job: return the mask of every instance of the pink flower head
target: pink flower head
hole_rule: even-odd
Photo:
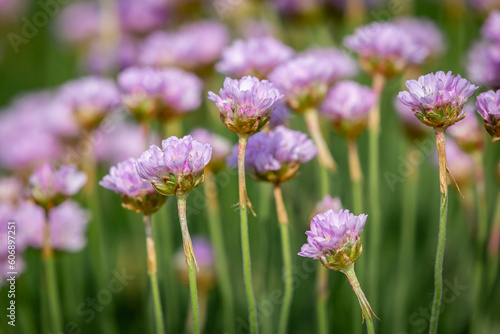
[[[479,114],[483,119],[485,127],[488,132],[493,138],[493,142],[500,140],[500,90],[495,91],[491,90],[480,94],[477,98],[476,107]]]

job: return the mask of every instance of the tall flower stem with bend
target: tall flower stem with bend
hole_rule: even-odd
[[[49,219],[47,209],[45,212],[45,219],[42,254],[42,258],[44,266],[45,282],[46,286],[51,328],[54,333],[62,333],[62,322],[61,311],[59,303],[59,294],[54,259],[54,252],[51,246]]]
[[[185,195],[177,195],[179,221],[180,221],[183,243],[184,252],[186,257],[186,262],[189,274],[189,281],[191,304],[193,316],[193,328],[195,334],[200,334],[200,319],[197,290],[196,277],[196,269],[197,265],[193,251],[191,239],[188,229],[186,210],[186,206],[187,194]]]
[[[448,206],[448,192],[447,171],[447,167],[445,145],[445,129],[435,128],[437,153],[438,151],[439,167],[440,191],[441,192],[440,211],[438,242],[436,255],[434,276],[435,284],[431,313],[429,334],[437,334],[438,323],[443,290],[443,278],[442,274],[446,239],[447,212]]]
[[[245,288],[246,292],[249,310],[250,328],[250,333],[258,333],[258,324],[256,304],[252,283],[251,264],[250,247],[248,223],[247,204],[248,199],[247,198],[245,172],[245,153],[248,140],[248,135],[239,134],[238,153],[238,169],[239,191],[240,222],[241,228],[241,237],[243,260],[243,267]]]
[[[212,241],[216,258],[215,265],[218,279],[220,282],[219,286],[223,305],[223,309],[224,327],[225,333],[230,333],[234,332],[233,322],[234,314],[234,307],[232,287],[225,247],[218,200],[217,187],[214,175],[210,169],[206,167],[205,172],[205,182],[204,189],[207,202],[208,225],[211,239]]]
[[[376,307],[378,299],[379,266],[381,234],[381,213],[379,181],[379,155],[380,149],[379,145],[380,137],[380,109],[381,95],[384,85],[385,79],[382,74],[378,73],[374,75],[372,87],[377,97],[377,102],[371,111],[369,117],[369,184],[370,208],[370,212],[372,220],[371,229],[369,235],[370,254],[371,258],[368,262],[368,270],[367,277],[370,277],[369,284],[369,290],[372,295],[372,301]]]
[[[284,276],[285,288],[282,307],[279,324],[278,334],[286,334],[289,316],[292,303],[293,291],[292,262],[290,246],[290,225],[284,202],[280,185],[276,184],[274,187],[274,194],[279,225],[281,234],[282,252],[284,267]]]
[[[150,280],[154,304],[154,310],[156,329],[156,333],[160,334],[165,332],[164,326],[162,309],[161,305],[157,275],[157,262],[155,246],[151,222],[151,215],[143,215],[143,220],[145,225],[145,229],[147,257],[147,267],[148,275]]]

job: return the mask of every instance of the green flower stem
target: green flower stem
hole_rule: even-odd
[[[393,312],[394,310],[394,323],[393,327],[395,331],[401,330],[403,325],[403,320],[406,319],[406,308],[409,290],[413,282],[414,272],[413,268],[416,236],[416,230],[419,174],[418,168],[415,168],[415,172],[408,176],[406,184],[403,188],[402,209],[402,221],[399,240],[400,240],[400,245],[398,261],[398,267],[395,298]],[[410,157],[416,152],[418,152],[417,148],[412,143],[407,152],[407,156]]]
[[[361,288],[358,280],[355,273],[354,268],[354,263],[348,267],[340,271],[345,274],[351,286],[357,297],[363,314],[363,318],[366,322],[367,328],[367,332],[370,334],[375,334],[374,330],[373,319],[372,315],[374,315],[373,311]]]
[[[247,198],[245,174],[245,152],[248,139],[248,135],[239,135],[238,158],[239,197],[239,198],[241,233],[241,237],[243,260],[243,264],[244,280],[249,310],[250,330],[250,334],[259,333],[256,304],[252,283],[251,264],[250,246],[248,225],[247,206]]]
[[[42,258],[44,266],[44,270],[48,305],[50,320],[50,327],[53,333],[63,333],[61,311],[59,303],[59,295],[57,279],[54,260],[54,253],[51,244],[48,212],[46,209],[45,216],[44,235],[43,239]]]
[[[279,225],[280,225],[282,248],[282,252],[284,268],[284,279],[285,289],[281,314],[280,317],[278,333],[281,334],[286,334],[289,317],[292,303],[293,291],[292,262],[290,243],[290,228],[288,216],[286,210],[280,185],[278,183],[274,188],[274,194]]]
[[[356,141],[355,139],[348,139],[348,154],[350,175],[352,184],[353,207],[355,214],[361,214],[363,211],[363,187],[362,178],[363,180],[362,170],[360,164],[358,151]]]
[[[192,246],[191,238],[188,229],[188,225],[186,212],[187,200],[187,194],[183,195],[177,195],[178,208],[179,220],[180,222],[183,240],[183,246],[189,274],[189,281],[192,311],[193,315],[193,329],[195,334],[200,334],[200,317],[199,310],[195,266],[197,269],[197,265]]]
[[[334,172],[338,169],[334,159],[322,134],[319,121],[318,111],[314,108],[308,108],[304,113],[304,115],[308,130],[318,150],[318,160],[321,166],[326,169]]]
[[[435,274],[434,278],[435,282],[434,295],[432,305],[429,333],[432,334],[437,334],[437,332],[443,289],[443,278],[442,273],[443,267],[446,238],[447,212],[448,206],[448,194],[447,171],[447,167],[445,145],[445,133],[443,129],[435,129],[436,139],[436,145],[438,154],[439,162],[440,192],[441,192],[440,215],[438,241],[435,264]]]
[[[490,237],[488,245],[488,293],[494,286],[498,271],[499,263],[500,239],[500,189],[498,192],[496,205],[491,228]]]
[[[161,334],[165,333],[162,308],[159,294],[159,290],[157,276],[157,260],[156,256],[155,243],[153,238],[153,234],[150,215],[144,215],[143,219],[145,226],[145,230],[147,253],[147,267],[148,275],[150,279],[153,298],[154,304],[154,310],[156,329],[156,333]]]
[[[205,173],[204,190],[207,203],[208,225],[216,259],[215,263],[221,296],[223,303],[223,313],[224,333],[234,333],[234,300],[231,281],[225,247],[218,200],[217,187],[214,176],[210,169],[206,168]]]
[[[368,290],[373,295],[372,300],[376,307],[378,301],[379,269],[379,263],[381,243],[381,213],[379,176],[379,159],[380,119],[380,97],[383,89],[385,78],[380,74],[376,74],[373,79],[373,88],[378,100],[374,107],[370,113],[368,122],[369,132],[369,184],[370,210],[371,220],[369,238],[369,253],[370,257],[368,261],[368,270],[367,277],[371,277],[368,281]]]

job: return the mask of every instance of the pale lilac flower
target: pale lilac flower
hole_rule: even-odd
[[[432,20],[425,18],[403,17],[399,17],[395,20],[395,24],[407,34],[413,37],[414,41],[422,47],[428,49],[428,57],[431,57],[435,58],[441,56],[445,50],[445,43],[443,34],[436,24]]]
[[[415,117],[414,113],[396,97],[393,104],[396,111],[401,121],[404,128],[405,133],[409,138],[411,140],[419,140],[426,136],[429,132],[430,128],[422,123],[417,117]]]
[[[84,186],[87,181],[87,177],[85,173],[79,171],[73,166],[61,166],[58,170],[54,169],[50,163],[47,162],[36,168],[29,178],[29,186],[31,190],[31,196],[37,204],[47,209],[54,206],[58,205],[68,197],[75,194]]]
[[[483,119],[485,127],[488,132],[493,138],[493,142],[500,140],[500,90],[495,91],[491,90],[480,94],[477,98],[476,107],[479,114]]]
[[[467,74],[473,83],[483,86],[496,88],[500,87],[500,46],[486,41],[483,41],[474,43],[467,55]]]
[[[134,169],[139,176],[150,182],[159,193],[166,196],[179,195],[183,195],[188,193],[203,182],[203,169],[209,163],[212,153],[212,149],[210,144],[202,144],[189,135],[179,139],[178,137],[172,136],[162,142],[162,149],[153,144],[147,151],[143,152],[139,159],[134,163]]]
[[[114,82],[110,80],[93,76],[89,76],[68,82],[61,87],[59,93],[59,97],[61,101],[70,107],[79,123],[86,129],[91,129],[101,122],[107,114],[115,110],[120,104],[120,94]]]
[[[453,138],[458,146],[463,150],[467,152],[473,152],[477,150],[481,150],[484,146],[483,133],[476,115],[475,105],[471,102],[465,105],[464,108],[465,118],[461,121],[457,123],[452,127],[448,130],[448,134]]]
[[[95,146],[95,153],[96,157],[100,162],[104,162],[110,165],[114,165],[131,157],[138,157],[143,152],[145,147],[154,142],[159,142],[160,138],[157,134],[153,133],[147,139],[143,130],[138,124],[125,122],[118,122],[113,124],[113,129],[108,132],[102,134],[101,140],[98,145]]]
[[[356,73],[356,66],[353,60],[348,56],[340,51],[333,49],[318,49],[308,51],[285,63],[275,68],[269,75],[269,79],[279,90],[284,95],[284,99],[291,109],[299,112],[309,108],[315,107],[321,102],[329,87],[336,80],[351,76]]]
[[[58,15],[56,30],[57,33],[62,40],[69,43],[88,43],[94,39],[98,38],[101,25],[101,14],[98,2],[80,1],[71,3],[65,6]]]
[[[212,157],[210,162],[209,167],[215,172],[219,171],[225,165],[225,160],[231,153],[232,146],[229,140],[221,136],[211,132],[205,129],[199,128],[195,128],[190,134],[193,138],[200,142],[205,144],[209,144],[212,148]]]
[[[408,34],[394,23],[385,23],[376,22],[357,28],[353,35],[347,36],[344,40],[344,44],[350,49],[358,53],[361,59],[361,63],[364,70],[369,74],[380,73],[387,77],[392,77],[409,65],[416,64],[421,64],[429,54],[428,49],[417,42],[412,36]]]
[[[212,92],[208,92],[208,99],[215,102],[220,112],[221,119],[228,128],[232,131],[239,134],[252,134],[262,129],[268,122],[272,112],[277,106],[282,97],[280,93],[269,81],[265,80],[260,81],[257,77],[246,76],[239,80],[235,80],[227,77],[224,82],[223,88],[221,88],[218,95]]]
[[[307,243],[303,245],[298,255],[311,258],[319,259],[322,264],[328,268],[336,270],[344,269],[351,265],[358,259],[362,251],[360,236],[368,215],[362,214],[357,216],[349,212],[349,210],[339,210],[338,212],[333,210],[329,210],[316,216],[311,220],[310,231],[306,231],[307,239]]]
[[[343,136],[353,138],[359,135],[364,129],[368,120],[368,115],[370,111],[375,104],[377,99],[375,94],[371,88],[359,84],[353,81],[343,81],[334,85],[327,94],[320,110],[323,115],[333,121],[333,126],[336,131]]]
[[[278,65],[289,59],[293,56],[293,49],[287,46],[280,41],[272,37],[266,36],[267,37],[253,38],[246,40],[238,39],[223,51],[221,59],[216,65],[216,70],[224,74],[236,77],[240,77],[246,75],[253,75],[264,79],[268,73]]]
[[[167,198],[159,194],[153,187],[150,182],[143,179],[134,171],[134,165],[138,160],[130,158],[110,168],[109,174],[105,176],[99,183],[102,187],[118,193],[122,196],[123,201],[122,206],[130,210],[144,214],[149,215],[159,210]]]
[[[169,1],[157,0],[122,0],[118,1],[120,25],[124,31],[138,33],[144,33],[159,28],[167,22],[168,6]]]
[[[484,37],[489,40],[496,43],[500,43],[500,11],[494,11],[489,14],[489,15],[487,19],[482,27],[481,32]]]
[[[90,217],[89,213],[85,210],[76,202],[71,200],[65,202],[49,211],[49,222],[51,245],[53,249],[61,251],[76,252],[81,250],[86,246],[87,242],[86,233]]]
[[[325,212],[329,210],[333,210],[337,212],[341,210],[343,208],[341,200],[339,197],[333,197],[333,198],[328,194],[329,195],[325,195],[321,201],[317,203],[313,211],[311,219],[318,214]]]
[[[436,128],[447,128],[463,118],[462,111],[463,107],[467,100],[478,88],[459,75],[453,76],[451,70],[447,73],[438,70],[438,72],[420,76],[418,80],[409,80],[405,82],[409,92],[403,91],[398,94],[398,98],[404,105],[408,106],[418,119],[427,125]]]
[[[295,176],[297,171],[300,166],[314,158],[318,152],[312,140],[307,137],[307,135],[299,131],[290,130],[283,126],[279,126],[269,132],[260,132],[250,137],[247,145],[245,159],[245,168],[252,176],[259,180],[263,180],[275,183],[279,183],[287,180]],[[238,149],[236,144],[231,155],[226,161],[232,167],[237,168],[238,160]]]
[[[212,21],[199,21],[195,23],[181,27],[177,32],[167,32],[157,31],[148,36],[144,42],[141,53],[139,56],[139,63],[143,65],[158,67],[173,66],[177,66],[188,70],[192,70],[212,64],[218,59],[223,49],[228,44],[228,33],[227,29],[223,24]]]

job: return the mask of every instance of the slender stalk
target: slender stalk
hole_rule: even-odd
[[[197,268],[197,265],[192,246],[191,238],[188,229],[188,225],[186,211],[186,206],[187,194],[183,195],[177,195],[178,211],[182,234],[184,251],[189,274],[189,281],[192,311],[193,315],[193,329],[195,334],[200,334],[200,320],[198,300],[196,278],[195,265]]]
[[[361,214],[363,211],[363,205],[362,176],[362,172],[360,164],[358,151],[356,141],[355,139],[348,139],[348,154],[350,175],[352,184],[353,208],[356,214]]]
[[[369,253],[371,257],[368,262],[368,277],[371,277],[368,281],[368,289],[373,296],[372,301],[376,307],[378,300],[379,270],[379,263],[381,243],[381,210],[380,197],[379,174],[379,150],[380,128],[380,98],[384,83],[384,77],[380,74],[376,74],[373,79],[373,88],[378,100],[374,107],[371,111],[369,117],[369,194],[370,198],[371,230],[369,234]]]
[[[317,318],[318,334],[328,334],[328,299],[329,295],[328,286],[328,269],[323,266],[324,265],[319,265],[316,278],[316,291],[317,295],[316,304]],[[320,171],[320,185],[321,193],[322,197],[323,197],[329,194],[329,174],[327,169],[320,164],[319,163]]]
[[[337,170],[337,166],[332,155],[324,138],[321,132],[318,114],[317,110],[314,108],[308,108],[304,113],[304,115],[308,130],[318,150],[318,159],[322,167],[334,172]]]
[[[224,333],[234,333],[234,307],[232,287],[225,247],[219,207],[217,188],[215,178],[210,169],[206,168],[205,173],[204,190],[207,203],[208,225],[216,259],[215,266],[219,283],[219,287],[223,304]]]
[[[165,332],[163,319],[163,315],[160,298],[159,291],[157,276],[157,262],[155,246],[151,222],[151,215],[144,215],[143,220],[145,224],[145,231],[147,251],[147,267],[148,275],[150,279],[153,298],[154,304],[154,309],[156,329],[156,333],[161,334]]]
[[[500,240],[500,189],[497,195],[497,200],[494,213],[493,218],[488,246],[488,291],[489,293],[494,286],[495,280],[498,272],[499,262]]]
[[[350,284],[358,299],[362,312],[364,321],[366,319],[367,331],[370,334],[374,334],[374,328],[372,316],[374,313],[360,286],[359,282],[356,276],[354,269],[354,263],[346,269],[341,270],[346,276]]]
[[[54,253],[51,246],[50,231],[50,225],[49,221],[48,210],[45,210],[45,218],[44,233],[42,253],[42,258],[44,266],[44,271],[46,283],[46,287],[51,329],[53,333],[63,333],[62,328],[63,323],[62,322],[61,311],[59,303],[59,295],[57,279],[54,260]]]
[[[292,302],[293,293],[292,266],[292,262],[290,244],[290,228],[288,216],[286,210],[280,185],[276,184],[274,188],[274,194],[279,225],[280,225],[282,248],[282,252],[284,268],[284,277],[285,289],[282,309],[280,317],[278,334],[287,334],[287,328]]]
[[[402,221],[399,240],[400,240],[400,247],[398,261],[398,268],[396,286],[395,300],[393,305],[394,317],[394,323],[393,328],[395,332],[399,333],[403,325],[403,321],[406,317],[406,308],[409,290],[412,285],[415,272],[413,269],[416,236],[417,205],[419,174],[418,167],[408,178],[405,187],[403,187],[402,210]],[[418,150],[412,143],[407,152],[409,158]]]
[[[438,154],[439,162],[440,192],[441,192],[440,215],[438,241],[435,265],[435,282],[434,295],[432,305],[432,309],[429,332],[431,334],[436,334],[437,332],[443,289],[443,279],[442,275],[446,237],[447,212],[448,206],[448,194],[447,171],[447,167],[445,147],[445,133],[443,129],[439,129],[435,128],[436,140],[436,145]]]
[[[250,332],[251,334],[259,332],[257,314],[256,303],[253,290],[251,268],[251,263],[250,246],[248,226],[247,205],[247,198],[245,174],[245,152],[248,139],[248,135],[239,135],[238,160],[239,195],[240,218],[241,230],[241,237],[243,260],[243,267],[245,288],[246,292],[249,310]]]

